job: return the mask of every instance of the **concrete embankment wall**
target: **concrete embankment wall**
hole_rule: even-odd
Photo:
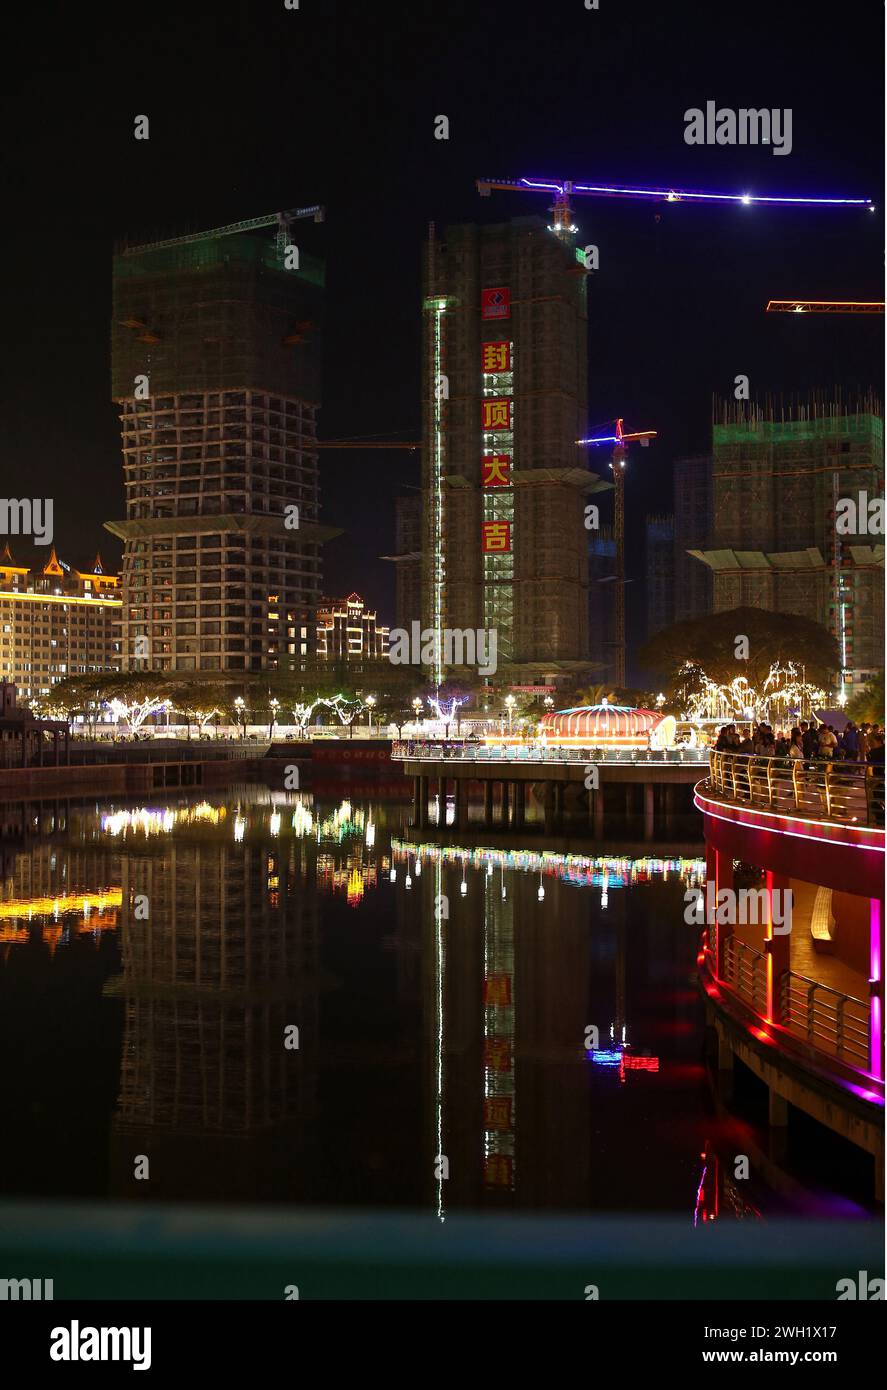
[[[17,799],[56,795],[128,795],[145,793],[169,787],[217,789],[236,781],[257,780],[261,777],[262,759],[235,760],[101,764],[0,770],[0,798]]]

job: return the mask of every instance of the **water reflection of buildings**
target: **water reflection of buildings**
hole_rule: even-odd
[[[448,1178],[435,1180],[438,1211],[480,1205],[583,1210],[596,1203],[592,1186],[601,1179],[598,1128],[588,1082],[576,1073],[595,1064],[586,1047],[587,1027],[596,1024],[602,1037],[613,1029],[612,1053],[619,1080],[658,1076],[659,1057],[633,1051],[626,1040],[627,895],[619,888],[672,881],[679,892],[704,880],[704,861],[697,859],[628,859],[408,844],[392,841],[392,864],[424,889],[420,900],[425,926],[425,987],[430,1026],[431,1152],[428,1173],[434,1173],[437,1154],[448,1158]],[[644,940],[657,930],[654,912],[644,917]],[[590,930],[590,913],[605,914],[599,931]],[[694,958],[694,938],[687,937],[688,963]],[[675,922],[674,898],[669,895],[670,928]],[[577,887],[593,888],[595,893],[571,891]]]
[[[43,803],[10,803],[2,807],[3,857],[0,866],[0,943],[22,944],[36,935],[52,952],[61,941],[73,935],[89,935],[97,942],[103,932],[117,928],[121,901],[120,868],[116,854],[108,850],[97,851],[68,843],[72,812],[64,802]]]
[[[105,832],[123,845],[122,975],[110,987],[124,999],[125,1021],[119,1105],[112,1136],[112,1187],[117,1195],[206,1199],[296,1195],[297,1156],[303,1156],[313,1106],[312,1053],[316,1036],[318,923],[316,898],[299,890],[307,875],[303,842],[296,834],[282,840],[234,833],[238,814],[204,803],[175,809],[118,813],[103,818]],[[150,1182],[134,1181],[134,1162],[139,1153],[150,1159]],[[286,1028],[298,1027],[299,1049],[285,1047]]]

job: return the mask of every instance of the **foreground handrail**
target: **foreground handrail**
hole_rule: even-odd
[[[884,767],[846,760],[815,758],[766,757],[762,755],[711,751],[707,789],[729,801],[774,811],[828,820],[837,823],[884,827]]]

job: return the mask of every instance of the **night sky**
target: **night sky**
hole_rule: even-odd
[[[546,214],[545,198],[501,193],[481,201],[473,183],[478,176],[566,178],[742,192],[872,197],[879,210],[799,211],[580,200],[580,244],[597,243],[602,266],[589,282],[590,424],[621,413],[630,428],[657,428],[661,438],[637,457],[628,481],[629,563],[641,575],[643,514],[670,508],[672,459],[709,448],[712,391],[731,393],[736,373],[748,373],[753,393],[872,385],[881,393],[883,318],[765,316],[768,297],[883,298],[881,7],[850,0],[821,14],[796,3],[647,3],[601,0],[598,13],[573,0],[520,5],[503,0],[304,1],[294,13],[279,0],[208,4],[189,2],[103,9],[71,3],[31,6],[6,41],[4,71],[3,495],[53,495],[59,552],[75,565],[90,560],[99,543],[109,565],[120,551],[100,523],[123,514],[122,468],[109,383],[110,258],[116,239],[151,240],[314,202],[326,204],[326,224],[300,223],[299,243],[326,259],[328,290],[322,437],[416,435],[420,424],[420,248],[427,224]],[[418,454],[323,454],[324,520],[347,531],[325,551],[329,592],[360,591],[393,620],[393,568],[377,558],[393,548],[393,499],[400,486],[418,483]],[[793,152],[780,158],[768,147],[690,147],[683,142],[685,108],[718,105],[793,109]],[[641,584],[629,588],[629,627],[640,630]],[[133,120],[149,115],[151,140],[133,140]],[[449,116],[450,140],[433,139],[437,114]]]

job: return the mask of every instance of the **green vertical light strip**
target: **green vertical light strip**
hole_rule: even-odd
[[[435,645],[432,673],[435,686],[439,688],[444,683],[443,640],[446,567],[444,548],[444,492],[443,488],[445,455],[443,394],[441,390],[443,351],[443,320],[447,302],[445,298],[433,297],[425,300],[425,307],[433,312],[432,379],[432,461],[432,627]]]

